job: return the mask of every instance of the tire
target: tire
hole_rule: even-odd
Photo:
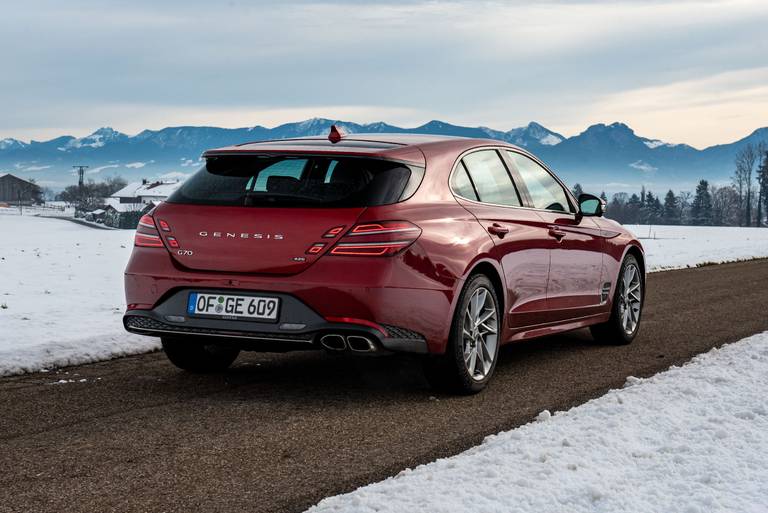
[[[212,344],[207,344],[202,342],[177,338],[163,337],[161,340],[163,348],[168,359],[177,367],[183,370],[195,373],[204,373],[221,372],[225,370],[232,364],[239,354],[240,350],[234,347]]]
[[[502,325],[500,303],[493,285],[485,275],[478,274],[469,278],[461,293],[453,316],[449,340],[444,354],[426,357],[423,363],[425,376],[431,385],[438,390],[465,395],[477,393],[484,389],[492,377],[498,357],[499,345],[499,335]],[[474,320],[486,318],[484,322],[477,326],[473,321],[474,312],[478,312]],[[471,306],[470,301],[478,301]]]
[[[607,322],[589,327],[593,337],[598,342],[611,345],[624,345],[629,344],[635,339],[639,332],[641,319],[645,296],[645,283],[641,268],[636,258],[632,255],[627,255],[624,260],[620,269],[611,309],[611,316]],[[630,280],[629,290],[636,289],[630,294],[626,293],[627,282],[626,277],[634,272],[637,280]],[[628,329],[625,314],[635,323]],[[636,297],[638,303],[634,304]]]

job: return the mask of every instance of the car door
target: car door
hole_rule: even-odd
[[[507,291],[505,301],[507,326],[512,327],[512,332],[517,331],[522,327],[539,324],[544,321],[546,314],[546,292],[549,269],[549,242],[540,227],[540,219],[533,210],[521,208],[522,201],[499,149],[485,148],[465,154],[456,165],[451,176],[451,187],[460,204],[473,214],[488,232],[494,243],[495,252],[494,257],[502,266]]]
[[[511,166],[522,183],[529,205],[541,219],[547,231],[550,254],[550,269],[547,290],[547,307],[553,321],[582,317],[596,312],[601,306],[603,243],[599,227],[592,218],[579,216],[575,203],[561,182],[541,164],[528,156],[508,149],[506,154],[511,161]]]

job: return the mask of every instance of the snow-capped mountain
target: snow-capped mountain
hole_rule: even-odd
[[[581,182],[587,189],[628,190],[646,184],[658,190],[668,187],[691,188],[700,177],[724,183],[731,176],[735,152],[748,142],[768,141],[768,128],[759,129],[741,140],[700,150],[684,144],[672,144],[656,139],[639,136],[625,123],[597,124],[572,137],[566,137],[535,122],[506,131],[482,127],[467,127],[434,120],[414,128],[404,128],[381,122],[366,124],[319,118],[268,128],[259,125],[233,129],[213,127],[170,127],[159,130],[145,130],[131,137],[106,126],[85,137],[62,136],[48,141],[23,142],[15,139],[0,139],[0,172],[12,172],[56,189],[75,183],[72,165],[88,165],[87,178],[99,179],[119,174],[128,179],[179,176],[193,172],[201,163],[199,157],[206,149],[251,141],[327,134],[332,124],[340,125],[349,133],[421,133],[498,139],[529,149],[550,165],[569,183]]]

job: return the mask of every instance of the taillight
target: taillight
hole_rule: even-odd
[[[140,247],[161,248],[164,246],[152,216],[147,214],[142,216],[139,221],[135,235],[134,245]]]
[[[397,254],[414,243],[421,233],[421,229],[414,224],[406,221],[378,221],[357,224],[331,249],[330,254],[341,256],[392,256]]]

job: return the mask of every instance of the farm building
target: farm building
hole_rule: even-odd
[[[20,203],[26,205],[34,203],[38,203],[42,201],[42,191],[40,187],[32,182],[21,179],[11,174],[0,174],[0,202],[16,205]]]

